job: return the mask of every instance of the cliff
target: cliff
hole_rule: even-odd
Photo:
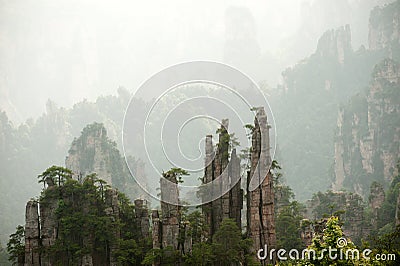
[[[135,255],[131,254],[131,259],[142,260],[144,256],[144,250],[149,248],[149,234],[150,224],[146,201],[138,198],[133,205],[126,196],[110,186],[118,188],[122,191],[129,192],[129,197],[140,197],[134,182],[114,142],[107,137],[107,132],[102,124],[95,123],[84,127],[81,136],[73,141],[66,160],[66,166],[72,169],[54,166],[49,168],[39,176],[39,181],[45,184],[39,200],[31,200],[26,204],[25,229],[25,265],[54,265],[58,263],[66,265],[119,265],[122,258],[126,259],[128,249],[133,249],[132,244],[143,251],[135,251]],[[136,164],[135,174],[143,173],[143,164],[138,160]]]
[[[109,139],[105,127],[99,123],[93,123],[85,127],[82,131],[80,136],[74,139],[68,152],[65,162],[66,167],[72,170],[75,179],[79,180],[88,174],[95,173],[102,179],[114,187],[125,193],[130,197],[134,195],[144,197],[144,195],[140,195],[138,186],[131,175],[124,159],[117,148],[116,143]],[[128,158],[128,160],[135,160],[133,164],[136,167],[132,170],[136,178],[141,178],[142,181],[145,180],[144,165],[141,161],[133,158]]]
[[[370,84],[366,92],[354,96],[349,103],[340,109],[337,122],[337,130],[335,140],[335,179],[333,185],[334,190],[339,190],[345,188],[354,191],[363,196],[368,195],[368,189],[372,181],[377,181],[387,185],[396,173],[396,164],[399,158],[400,152],[400,75],[400,68],[398,63],[390,59],[385,59],[375,67]]]
[[[280,122],[277,132],[281,158],[279,158],[284,169],[288,184],[293,188],[298,200],[306,200],[318,191],[324,191],[329,188],[329,180],[332,180],[333,173],[332,164],[334,136],[338,108],[342,102],[347,102],[350,97],[358,92],[362,88],[368,85],[370,74],[375,64],[379,62],[385,53],[374,53],[364,48],[353,51],[351,43],[351,30],[349,25],[326,31],[319,39],[316,51],[309,57],[282,72],[283,84],[271,97],[271,102],[275,120]],[[304,181],[304,186],[296,186],[299,177]]]
[[[370,85],[371,74],[374,70],[375,65],[380,63],[384,58],[390,58],[395,61],[399,61],[400,57],[399,34],[399,0],[395,3],[375,8],[370,15],[370,47],[352,47],[352,37],[355,33],[354,28],[347,25],[325,31],[320,37],[315,52],[295,65],[288,68],[282,73],[283,83],[270,97],[275,120],[280,122],[277,132],[280,155],[279,161],[284,169],[288,184],[292,187],[298,199],[303,200],[310,199],[315,192],[329,190],[329,183],[336,182],[340,184],[345,181],[341,179],[345,174],[338,173],[343,170],[335,168],[337,164],[342,165],[341,160],[348,159],[336,157],[337,163],[334,167],[332,159],[337,153],[341,153],[342,146],[338,145],[335,132],[336,124],[341,122],[341,118],[336,117],[340,106],[352,99],[362,101],[354,96]],[[299,179],[304,181],[303,186],[296,186]],[[372,148],[368,145],[360,148],[366,150]],[[370,184],[361,189],[366,192]]]
[[[343,65],[348,56],[352,54],[351,39],[351,35],[350,26],[346,25],[335,30],[329,30],[324,33],[318,42],[316,54],[322,57],[332,58],[340,64]]]
[[[69,178],[60,186],[56,185],[50,186],[44,190],[38,201],[32,200],[26,204],[25,245],[25,265],[84,265],[88,266],[95,265],[119,265],[127,260],[128,249],[137,248],[145,248],[147,243],[142,241],[147,239],[149,230],[148,212],[141,200],[136,201],[134,207],[131,203],[124,200],[125,196],[113,189],[107,187],[93,176],[87,176],[82,183]],[[143,258],[144,254],[140,254],[139,250],[135,250],[135,260]],[[134,247],[127,243],[135,243]]]
[[[81,131],[86,125],[95,121],[102,122],[107,130],[107,136],[120,144],[119,139],[125,107],[131,97],[127,90],[119,89],[117,96],[103,96],[92,102],[86,100],[76,103],[70,108],[56,106],[51,100],[46,103],[46,112],[36,119],[29,119],[21,124],[12,123],[4,112],[0,111],[0,169],[2,169],[2,177],[0,183],[0,201],[9,203],[0,208],[2,213],[0,217],[0,236],[2,244],[6,242],[6,238],[14,229],[14,225],[22,223],[24,218],[23,212],[15,212],[16,209],[23,210],[27,200],[39,191],[40,187],[34,178],[26,178],[35,176],[48,166],[54,164],[62,166],[65,162],[65,157],[75,136],[79,136]]]
[[[371,12],[369,22],[369,34],[368,38],[369,42],[369,49],[374,50],[388,49],[397,54],[399,54],[400,42],[400,2],[398,0],[383,7],[376,6]]]

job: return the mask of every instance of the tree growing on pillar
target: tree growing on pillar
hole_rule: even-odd
[[[25,245],[24,241],[25,233],[24,227],[20,225],[19,224],[16,228],[16,232],[10,235],[10,238],[8,243],[7,244],[7,251],[9,254],[9,261],[15,263],[19,265],[24,264],[25,249]]]

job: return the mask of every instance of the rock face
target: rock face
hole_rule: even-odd
[[[157,249],[161,248],[161,240],[162,234],[161,222],[159,212],[158,210],[152,210],[152,243],[153,249]]]
[[[370,191],[369,202],[369,206],[372,212],[371,223],[372,229],[377,229],[378,213],[378,212],[385,200],[385,192],[383,187],[380,183],[374,182],[371,184]]]
[[[300,235],[305,247],[307,247],[311,245],[312,243],[312,239],[314,236],[314,228],[312,224],[309,219],[303,219],[301,223],[301,230]]]
[[[106,166],[109,160],[108,154],[105,150],[108,143],[107,133],[104,127],[100,124],[95,123],[86,127],[83,130],[81,136],[73,141],[66,160],[66,167],[72,170],[77,179],[92,173],[96,173],[104,179],[108,184],[112,184],[112,177]]]
[[[340,109],[337,121],[337,130],[335,138],[335,164],[334,168],[335,178],[332,187],[335,191],[345,188],[366,197],[372,182],[377,181],[383,184],[388,184],[397,173],[396,164],[400,154],[400,88],[400,68],[398,62],[391,59],[385,59],[375,66],[367,92],[353,96],[348,104]],[[390,58],[398,59],[400,55],[400,0],[382,7],[376,7],[371,11],[369,23],[369,47],[372,54],[384,54]]]
[[[362,196],[366,196],[370,183],[374,180],[384,183],[390,182],[391,178],[396,174],[396,164],[400,154],[400,78],[400,68],[398,63],[390,59],[385,59],[375,67],[372,80],[367,93],[354,96],[349,103],[339,111],[337,132],[335,146],[335,181],[332,188],[337,191],[344,187],[356,192]]]
[[[219,177],[226,182],[216,182],[217,191],[212,191],[217,195],[221,195],[224,188],[230,187],[232,183],[233,185],[231,189],[220,197],[209,203],[202,205],[202,209],[205,220],[208,226],[208,232],[206,237],[210,239],[219,228],[224,218],[230,218],[234,220],[239,228],[241,228],[241,210],[243,207],[243,190],[241,189],[240,160],[236,154],[236,150],[233,148],[229,157],[230,143],[230,136],[228,132],[228,120],[224,119],[219,130],[219,142],[215,152],[214,149],[211,135],[206,136],[206,144],[205,148],[206,152],[205,165],[205,171],[203,179],[203,183],[206,184],[215,180]]]
[[[274,214],[274,198],[273,181],[271,173],[269,170],[271,164],[269,134],[269,128],[266,115],[264,109],[260,108],[257,112],[255,122],[255,126],[252,133],[251,162],[251,167],[248,173],[247,187],[247,234],[253,241],[253,251],[257,251],[267,245],[269,250],[276,247],[275,221]],[[249,191],[250,180],[249,177],[254,177],[260,179],[265,178],[255,190]],[[274,263],[274,261],[269,261],[269,257],[262,263]],[[266,172],[266,176],[260,176],[261,172]]]
[[[400,192],[399,195],[397,199],[396,207],[395,218],[395,224],[396,226],[400,225]]]
[[[31,200],[26,204],[25,245],[25,266],[38,265],[39,266],[48,265],[54,265],[54,258],[50,256],[46,253],[56,242],[60,237],[58,233],[60,222],[57,217],[57,212],[58,204],[61,200],[57,194],[57,197],[49,197],[39,202]],[[120,220],[119,199],[118,192],[114,189],[108,189],[105,193],[105,206],[104,213],[114,221]],[[135,211],[136,218],[135,221],[140,227],[139,237],[143,239],[149,236],[149,222],[148,211],[142,200],[136,200]],[[93,253],[83,254],[79,261],[79,265],[91,266],[100,263],[106,263],[99,259],[94,250]],[[109,257],[106,265],[118,265],[116,253],[119,249],[117,240],[108,247]],[[93,247],[92,238],[90,235],[82,239],[83,245],[89,247]],[[113,234],[115,239],[121,239],[121,232],[114,230]],[[64,195],[61,201],[71,201],[68,195]],[[88,206],[89,209],[94,206]],[[153,222],[157,221],[154,218]]]
[[[212,139],[212,135],[208,135],[206,136],[205,147],[205,155],[206,153],[205,162],[205,171],[203,181],[203,183],[209,183],[213,181],[214,177],[214,149]],[[206,237],[207,239],[211,239],[215,231],[215,229],[213,226],[213,222],[215,218],[213,215],[213,203],[211,202],[202,205],[202,210],[204,217],[205,223],[210,226],[208,226],[208,231]]]
[[[40,231],[41,245],[45,250],[52,246],[55,242],[57,238],[58,224],[56,217],[56,211],[58,207],[58,198],[50,198],[49,200],[40,202]],[[41,265],[52,265],[52,259],[46,254],[41,254]],[[54,187],[49,187],[48,190],[54,189]]]
[[[162,224],[161,247],[173,247],[174,249],[178,249],[179,223],[180,219],[179,193],[177,185],[178,181],[175,175],[168,173],[164,173],[164,178],[160,179],[161,197]]]
[[[41,265],[40,262],[39,248],[40,246],[40,228],[38,212],[38,202],[33,200],[27,202],[26,208],[26,212],[25,219],[26,222],[25,227],[25,265]]]
[[[134,194],[136,198],[139,194],[139,190],[130,173],[125,162],[116,146],[116,143],[109,139],[105,127],[99,123],[94,123],[87,126],[83,129],[80,137],[75,139],[72,143],[65,161],[66,167],[73,171],[75,179],[80,180],[85,176],[92,173],[96,173],[98,177],[104,180],[109,184],[130,196]],[[135,161],[132,165],[136,165],[136,169],[131,169],[136,177],[140,179],[141,184],[145,184],[144,164],[140,159]],[[139,196],[144,198],[144,194]],[[127,159],[134,160],[132,157]]]
[[[335,30],[329,30],[325,32],[319,40],[318,43],[316,54],[318,54],[322,57],[329,58],[335,58],[339,64],[343,65],[348,55],[352,53],[351,40],[351,35],[350,26],[346,25],[339,28]]]
[[[371,12],[369,23],[369,48],[372,50],[378,50],[386,48],[395,49],[400,43],[400,1],[396,1],[384,7],[375,7]]]
[[[73,204],[79,198],[87,200],[76,204],[83,206],[78,210],[84,215],[88,215],[93,207],[93,202],[84,197],[71,195],[50,178],[45,180],[48,186],[43,193],[43,197],[38,201],[29,201],[26,206],[25,244],[25,265],[54,265],[54,258],[46,253],[59,240],[60,222],[58,218],[59,204]],[[74,140],[65,164],[73,170],[75,179],[82,182],[84,176],[96,172],[99,179],[110,182],[114,185],[129,185],[127,169],[114,143],[107,138],[107,133],[102,125],[96,123],[86,127],[79,138]],[[79,265],[85,265],[89,266],[103,264],[105,259],[108,265],[118,265],[116,253],[119,249],[118,240],[106,247],[108,253],[100,255],[93,251],[82,255],[79,259]],[[120,197],[116,189],[103,188],[103,183],[101,191],[105,206],[102,212],[114,222],[121,220]],[[138,238],[145,239],[149,237],[150,227],[148,210],[144,199],[137,199],[135,202],[134,223],[141,231],[136,233]],[[82,245],[89,248],[96,244],[92,242],[94,237],[87,235],[81,239]],[[116,229],[112,232],[114,239],[122,239],[121,233]],[[136,169],[139,173],[141,168]]]
[[[119,206],[119,202],[118,191],[114,189],[108,189],[110,190],[106,190],[105,197],[106,207],[105,212],[108,216],[112,217],[113,222],[114,221],[118,220],[120,213]],[[115,254],[118,249],[118,244],[115,242],[114,244],[110,245],[110,266],[114,266],[118,265],[117,258]],[[120,232],[116,230],[113,230],[113,234],[115,238],[116,239],[120,239]],[[148,227],[147,230],[149,229]],[[88,264],[91,265],[93,264]]]
[[[346,236],[351,238],[355,242],[361,244],[361,239],[369,233],[370,227],[365,223],[364,214],[364,206],[362,198],[358,195],[354,193],[340,191],[338,192],[328,191],[324,193],[320,192],[314,195],[312,199],[307,202],[307,211],[305,215],[308,220],[318,220],[324,217],[333,215],[340,216],[343,223],[343,232]],[[314,233],[317,233],[316,229],[314,224]]]
[[[241,227],[241,211],[243,208],[243,191],[241,188],[241,183],[240,164],[241,166],[240,158],[236,154],[236,149],[233,149],[230,158],[229,176],[231,177],[231,182],[237,182],[232,188],[229,193],[229,218],[235,219],[234,220],[240,229]]]
[[[137,228],[141,229],[140,230],[140,237],[143,238],[148,238],[149,236],[150,221],[149,220],[149,213],[148,209],[146,205],[146,201],[142,199],[137,199],[134,201],[135,209],[135,213],[137,224]]]
[[[331,172],[326,170],[332,166],[333,148],[335,134],[334,129],[337,118],[338,105],[345,102],[362,87],[367,86],[371,69],[377,60],[370,52],[362,49],[356,51],[352,50],[350,29],[348,25],[327,31],[320,37],[316,51],[311,55],[293,66],[288,68],[282,73],[283,83],[281,89],[273,95],[275,106],[274,115],[276,121],[282,121],[281,125],[277,129],[277,135],[285,141],[279,144],[282,161],[285,161],[285,176],[299,200],[304,201],[317,192],[327,190],[326,181],[331,179]],[[296,186],[299,176],[304,180],[302,186]],[[300,135],[304,136],[301,141],[297,141]],[[303,155],[306,150],[307,156]]]
[[[163,178],[160,179],[161,199],[161,209],[162,217],[158,210],[152,210],[152,245],[153,249],[163,249],[167,250],[171,247],[173,251],[178,251],[184,254],[192,249],[192,242],[191,237],[189,234],[189,228],[185,221],[182,220],[182,208],[180,205],[178,183],[178,173],[171,169],[170,171],[163,173]],[[138,226],[148,225],[149,221],[147,217],[147,209],[145,213],[139,211],[138,214],[142,213],[140,220],[141,224]],[[142,234],[146,234],[149,228],[147,227],[144,231],[142,230]],[[162,265],[160,261],[156,261],[153,265]],[[140,207],[140,203],[136,206]]]

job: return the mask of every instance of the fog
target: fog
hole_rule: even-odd
[[[179,187],[183,204],[198,205],[204,198],[197,193],[204,180],[204,165],[207,149],[232,159],[235,154],[240,158],[241,189],[247,190],[247,172],[252,169],[255,133],[257,107],[264,107],[269,127],[269,151],[280,167],[273,169],[275,189],[283,189],[277,194],[277,206],[291,206],[296,201],[306,204],[307,215],[300,219],[317,219],[344,209],[350,213],[343,222],[362,233],[371,229],[362,227],[373,222],[380,225],[374,229],[384,232],[394,220],[397,196],[389,190],[383,206],[390,206],[392,213],[383,215],[380,222],[369,214],[378,213],[375,207],[368,207],[372,184],[376,181],[384,188],[395,187],[396,163],[399,157],[400,93],[396,73],[400,73],[400,53],[399,28],[400,0],[246,0],[202,1],[172,0],[167,1],[39,0],[0,0],[0,265],[6,254],[4,247],[17,224],[25,224],[25,207],[28,200],[37,198],[46,191],[36,177],[52,165],[65,165],[81,177],[93,172],[133,200],[139,198],[148,200],[152,208],[160,208],[159,190],[160,178],[169,169],[180,168],[188,172]],[[222,119],[229,119],[228,134],[222,133]],[[356,205],[336,201],[346,194]],[[212,135],[212,144],[206,148],[206,136]],[[287,228],[283,217],[279,226]],[[247,201],[242,213],[247,212]]]
[[[352,22],[354,47],[366,42],[367,23],[370,7],[383,1],[314,1],[294,0],[272,1],[178,1],[66,1],[0,1],[0,106],[16,125],[31,117],[38,117],[45,109],[45,102],[50,99],[60,106],[68,107],[83,99],[93,100],[100,95],[115,94],[118,87],[122,86],[132,91],[153,74],[168,66],[181,62],[199,59],[226,62],[242,70],[259,81],[264,81],[273,87],[279,82],[281,70],[314,52],[318,38],[325,30]]]

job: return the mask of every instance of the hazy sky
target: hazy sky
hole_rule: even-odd
[[[69,106],[85,98],[92,100],[102,94],[114,94],[119,86],[123,86],[133,91],[137,86],[151,75],[170,65],[185,61],[199,59],[204,60],[223,61],[227,37],[227,10],[232,7],[239,7],[239,17],[243,14],[250,14],[243,22],[252,24],[246,30],[254,31],[254,39],[251,47],[259,47],[260,56],[264,56],[267,63],[270,58],[275,60],[272,67],[273,71],[266,69],[258,79],[265,79],[274,86],[283,65],[295,63],[298,59],[309,55],[316,47],[317,37],[324,31],[317,27],[307,38],[312,39],[299,45],[299,51],[287,53],[296,43],[291,41],[284,45],[285,41],[295,36],[304,24],[305,15],[309,15],[305,10],[311,7],[314,1],[298,0],[281,0],[277,1],[261,0],[251,1],[237,0],[213,1],[209,0],[197,1],[178,0],[160,1],[109,1],[89,0],[85,1],[23,0],[0,1],[0,109],[6,110],[9,116],[18,123],[31,116],[36,117],[45,110],[45,102],[50,98],[60,106]],[[361,1],[337,0],[329,3],[357,3]],[[241,57],[231,61],[240,68]],[[346,24],[345,18],[330,24]],[[235,32],[235,38],[240,38],[240,32]],[[321,19],[318,15],[315,24]],[[322,3],[330,1],[318,0]],[[370,2],[378,1],[364,0]]]

